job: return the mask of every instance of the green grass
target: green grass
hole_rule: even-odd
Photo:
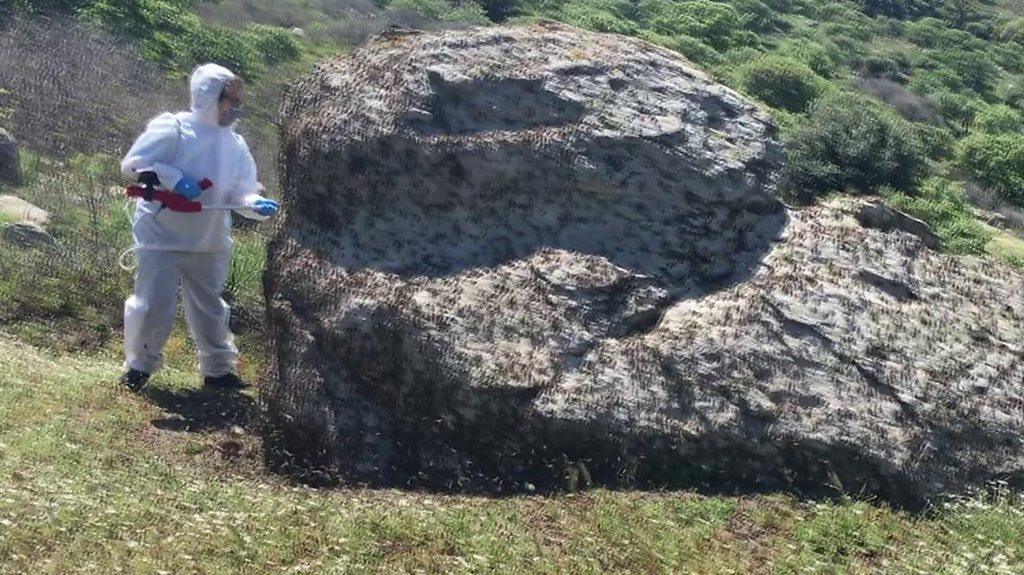
[[[994,256],[1010,263],[1019,268],[1024,268],[1024,240],[1015,234],[1006,230],[1002,230],[986,225],[986,227],[992,235],[992,239],[987,247],[988,253]]]
[[[591,491],[586,493],[494,499],[482,497],[360,489],[317,490],[294,485],[261,470],[258,439],[246,431],[217,428],[192,432],[174,431],[166,423],[218,399],[194,392],[198,380],[180,336],[171,342],[169,368],[154,379],[149,400],[115,390],[120,361],[112,354],[73,355],[44,351],[0,334],[0,573],[417,573],[852,573],[1019,573],[1024,567],[1024,501],[1005,493],[956,501],[921,517],[865,501],[806,502],[787,495],[731,497],[685,493]],[[184,404],[168,408],[167,397]]]

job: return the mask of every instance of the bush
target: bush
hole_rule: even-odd
[[[958,149],[958,165],[980,185],[990,190],[1006,201],[1018,206],[1024,206],[1024,134],[991,134],[983,132],[975,132],[960,142]]]
[[[996,34],[997,38],[1004,41],[1013,42],[1024,44],[1024,17],[1018,17],[1006,22],[997,29]]]
[[[390,10],[415,12],[431,20],[467,22],[480,24],[488,22],[482,6],[471,1],[461,2],[452,2],[448,0],[393,0],[386,5]]]
[[[250,24],[246,29],[246,35],[250,43],[260,55],[264,63],[268,65],[273,65],[284,62],[299,59],[302,49],[295,35],[288,30],[279,27],[259,24]]]
[[[806,65],[790,58],[775,56],[767,56],[741,67],[738,75],[740,86],[747,93],[774,107],[794,112],[802,112],[817,98],[824,92],[826,83]]]
[[[648,32],[644,32],[639,35],[648,41],[680,53],[688,59],[702,66],[713,66],[721,61],[721,56],[712,48],[699,40],[685,36],[665,36]]]
[[[211,62],[222,65],[245,78],[255,78],[264,70],[262,54],[249,42],[247,37],[228,28],[216,26],[202,26],[192,30],[185,40],[174,43],[175,63],[185,69],[201,63]]]
[[[842,52],[835,44],[829,41],[821,41],[801,38],[779,48],[778,54],[789,57],[804,63],[816,73],[824,78],[832,78],[838,75],[840,68],[840,64],[844,59]]]
[[[937,15],[932,3],[927,0],[858,0],[858,4],[865,13],[871,16],[878,16],[882,15],[900,19],[914,19],[929,15]]]
[[[933,178],[924,182],[919,194],[913,196],[891,191],[884,193],[886,202],[891,206],[926,222],[942,240],[944,249],[952,253],[980,255],[986,253],[986,248],[993,235],[974,217],[962,183]]]
[[[246,31],[239,31],[228,27],[205,24],[196,14],[186,9],[193,3],[189,0],[133,0],[122,2],[99,0],[82,9],[79,14],[85,19],[141,41],[145,56],[171,71],[185,73],[200,63],[215,62],[226,66],[245,78],[254,79],[262,73],[266,64],[296,58],[299,52],[299,45],[282,30],[278,31],[266,26],[258,26]]]
[[[922,47],[929,48],[951,48],[956,47],[964,49],[980,49],[984,48],[984,43],[969,33],[959,30],[950,29],[946,23],[939,19],[928,17],[908,24],[906,28],[906,35],[908,40]]]
[[[864,58],[860,63],[867,75],[875,77],[890,76],[895,76],[901,73],[901,68],[898,62],[892,59],[880,56],[871,56]]]
[[[938,51],[933,54],[938,63],[952,71],[953,75],[957,78],[963,87],[983,95],[991,93],[994,81],[999,76],[999,70],[992,61],[992,55],[987,52],[978,52],[954,48]]]
[[[742,27],[755,32],[770,32],[777,24],[777,18],[772,9],[767,5],[759,0],[730,0],[731,5],[735,8],[740,17],[740,23]]]
[[[741,19],[736,10],[728,4],[706,0],[692,0],[675,3],[659,4],[657,13],[651,18],[651,26],[655,32],[668,36],[686,36],[696,38],[712,46],[717,50],[726,50],[730,45],[730,39],[741,27]]]
[[[834,191],[875,192],[884,185],[900,190],[912,190],[923,174],[926,166],[925,157],[911,125],[888,107],[862,96],[844,93],[828,95],[811,105],[808,118],[785,136],[790,158],[789,185],[797,198],[805,200]]]
[[[568,23],[591,30],[629,35],[637,35],[639,31],[637,24],[620,16],[619,7],[611,3],[598,3],[578,1],[570,3],[561,9],[562,19]]]
[[[827,37],[845,36],[853,39],[859,42],[869,42],[874,36],[874,31],[871,26],[860,24],[862,25],[842,22],[830,22],[823,27],[824,32]]]
[[[937,161],[949,160],[955,156],[956,146],[956,140],[952,133],[947,129],[927,124],[914,124],[913,127],[917,138],[921,145],[922,151],[928,158]]]
[[[985,108],[986,104],[982,101],[976,98],[946,91],[941,91],[929,96],[928,100],[932,106],[945,120],[956,135],[965,135],[973,124],[978,113]]]
[[[974,123],[974,129],[993,134],[1019,134],[1024,131],[1024,115],[1010,107],[1005,105],[997,105],[986,108],[977,114]]]
[[[1024,111],[1024,85],[1017,83],[1007,83],[1000,86],[997,90],[997,98],[1007,105],[1019,110]]]

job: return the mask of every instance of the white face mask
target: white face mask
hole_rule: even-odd
[[[239,120],[244,117],[244,108],[236,106],[232,106],[226,111],[224,115],[224,119],[225,125],[231,125]]]

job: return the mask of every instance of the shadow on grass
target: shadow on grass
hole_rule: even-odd
[[[179,432],[206,432],[227,430],[235,426],[249,428],[255,413],[255,400],[246,394],[231,390],[220,390],[207,388],[193,389],[178,389],[150,386],[143,391],[142,396],[150,402],[165,411],[168,417],[154,419],[151,424],[158,429]]]

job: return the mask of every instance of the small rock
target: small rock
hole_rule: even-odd
[[[0,129],[0,181],[16,185],[20,185],[22,178],[17,143],[14,137],[3,129]]]
[[[42,227],[37,224],[30,222],[21,222],[13,224],[9,224],[3,227],[3,240],[24,248],[28,248],[42,246],[52,246],[56,245],[55,239]]]
[[[244,448],[243,444],[241,442],[234,440],[223,440],[218,445],[218,449],[224,457],[237,457],[243,452]]]
[[[244,430],[241,426],[235,425],[230,428],[230,432],[232,435],[236,435],[240,436],[245,434]]]
[[[48,212],[19,197],[11,195],[0,195],[0,214],[6,218],[18,222],[29,222],[37,224],[44,227],[48,224],[50,216]]]
[[[877,202],[870,202],[862,206],[856,214],[856,218],[862,226],[886,232],[897,230],[906,232],[916,236],[922,240],[924,244],[930,248],[937,248],[941,246],[941,240],[930,228],[925,222]]]
[[[294,27],[290,30],[292,34],[293,34],[300,37],[305,37],[306,34],[303,28],[299,27]]]

